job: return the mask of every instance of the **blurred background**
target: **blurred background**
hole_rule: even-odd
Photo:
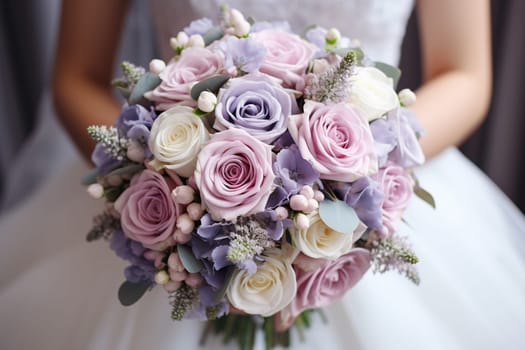
[[[1,0],[0,5],[0,74],[2,81],[0,88],[0,190],[0,214],[8,212],[17,206],[48,177],[65,165],[67,158],[74,154],[64,133],[58,133],[48,88],[60,10],[60,0]],[[522,36],[525,31],[525,22],[521,19],[525,13],[525,0],[492,0],[493,62],[494,66],[493,99],[488,116],[483,125],[459,148],[477,165],[511,198],[521,210],[525,211],[525,172],[525,137],[520,133],[525,131],[525,100],[522,96],[525,89],[525,47]],[[152,27],[150,19],[142,14],[149,11],[147,1],[133,0],[131,4],[120,55],[133,62],[145,65],[155,51]],[[400,86],[415,89],[420,83],[418,49],[417,19],[414,12],[411,17],[403,47],[401,67],[403,74]]]

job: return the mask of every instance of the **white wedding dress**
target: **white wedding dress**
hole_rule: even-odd
[[[418,287],[396,273],[377,275],[369,273],[344,298],[327,309],[328,324],[317,319],[307,333],[307,340],[302,344],[293,333],[294,349],[507,349],[525,349],[525,218],[489,179],[452,147],[416,171],[421,184],[434,195],[438,207],[434,210],[416,197],[405,214],[406,224],[400,231],[409,236],[420,259],[419,268],[422,281]],[[122,307],[117,300],[117,290],[123,279],[124,263],[102,242],[88,244],[84,240],[93,216],[101,211],[104,203],[90,199],[80,184],[80,179],[89,170],[77,156],[68,151],[69,163],[26,202],[0,221],[0,349],[36,349],[41,350],[112,349],[197,349],[203,324],[195,321],[172,322],[165,292],[157,287],[131,307]],[[260,0],[254,1],[225,1],[258,19],[289,19],[297,31],[314,22],[327,27],[337,27],[348,36],[360,39],[366,51],[376,60],[396,63],[406,22],[413,5],[411,0],[293,1]],[[216,1],[177,1],[157,0],[151,2],[162,42],[192,19],[204,15],[212,16],[216,8]],[[225,345],[213,338],[207,342],[206,349],[235,349],[235,344]],[[264,347],[259,336],[256,343],[258,350]]]

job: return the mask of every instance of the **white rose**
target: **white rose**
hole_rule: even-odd
[[[251,275],[244,270],[240,270],[235,273],[231,280],[227,290],[227,296],[231,304],[236,308],[250,314],[257,314],[266,317],[270,316],[280,311],[290,303],[296,295],[297,287],[295,272],[292,267],[290,259],[278,249],[270,249],[265,252],[265,261],[257,266],[257,271]]]
[[[314,258],[321,258],[333,260],[349,252],[356,239],[361,236],[364,231],[365,226],[361,224],[357,227],[353,234],[347,234],[338,232],[332,229],[325,224],[319,215],[317,211],[308,215],[309,221],[309,226],[305,229],[300,229],[296,226],[289,229],[291,234],[294,246],[307,256]]]
[[[351,82],[349,94],[349,102],[364,111],[367,114],[369,122],[380,117],[387,112],[399,106],[399,100],[393,86],[393,80],[385,75],[382,71],[374,67],[363,67],[358,69],[357,73],[350,78]]]
[[[209,138],[209,134],[201,119],[192,112],[192,108],[185,106],[175,106],[162,113],[153,123],[149,139],[149,147],[154,156],[154,160],[150,163],[155,169],[159,170],[164,167],[173,170],[180,176],[187,177],[192,176],[196,166],[197,155],[200,151],[202,146]]]

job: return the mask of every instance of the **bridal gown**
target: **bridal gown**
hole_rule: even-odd
[[[303,344],[293,332],[293,348],[298,349],[525,349],[525,250],[525,218],[487,177],[452,147],[416,171],[421,185],[434,195],[437,205],[435,210],[417,198],[413,199],[405,215],[406,224],[399,230],[409,237],[420,259],[419,270],[422,281],[418,287],[396,273],[374,275],[370,272],[341,300],[326,309],[328,324],[316,318]],[[79,180],[89,170],[73,152],[68,151],[66,164],[22,206],[0,220],[0,349],[50,349],[54,350],[97,349],[197,349],[203,325],[196,321],[173,322],[170,318],[170,309],[164,290],[156,288],[131,307],[122,307],[117,300],[117,290],[123,279],[124,262],[114,255],[105,242],[86,243],[85,236],[91,225],[91,217],[102,211],[103,203],[92,199],[84,192]],[[412,0],[294,1],[260,0],[254,1],[225,1],[258,19],[288,19],[296,31],[314,22],[326,27],[337,27],[346,35],[360,40],[366,52],[375,60],[396,63],[407,19],[413,5]],[[194,18],[206,15],[212,17],[216,7],[216,1],[183,1],[151,0],[151,6],[161,43]],[[205,349],[234,349],[236,344],[224,345],[218,339],[210,338]],[[263,349],[262,338],[256,337],[256,348]]]

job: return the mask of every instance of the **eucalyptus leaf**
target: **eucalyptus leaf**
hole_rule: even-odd
[[[201,92],[205,91],[209,91],[217,94],[218,90],[231,78],[227,75],[216,75],[201,81],[193,86],[191,90],[191,97],[197,101]]]
[[[221,27],[215,26],[217,27],[213,27],[206,32],[203,36],[205,46],[207,46],[213,42],[214,41],[218,40],[224,36],[224,31]]]
[[[397,86],[401,75],[401,70],[398,68],[394,66],[381,62],[374,62],[374,66],[378,69],[382,71],[384,74],[393,79],[393,84],[395,90]]]
[[[203,266],[202,262],[197,259],[194,255],[190,247],[185,245],[177,244],[177,251],[183,265],[188,272],[192,273],[196,273],[201,270]]]
[[[149,103],[144,97],[145,93],[154,89],[161,83],[160,77],[156,74],[150,72],[146,72],[138,81],[135,85],[130,95],[128,100],[129,104],[143,104],[148,105]]]
[[[332,229],[338,232],[348,234],[352,234],[359,224],[359,219],[354,209],[343,201],[339,200],[325,200],[319,203],[319,214],[323,222]]]
[[[417,185],[414,190],[414,193],[421,199],[427,203],[435,209],[436,207],[435,201],[433,197],[429,192]]]
[[[344,57],[350,52],[354,52],[356,56],[357,62],[361,62],[364,57],[364,52],[359,48],[335,48],[329,51],[333,52],[342,57]]]
[[[139,300],[149,288],[151,284],[144,282],[140,282],[136,283],[128,281],[123,282],[118,291],[118,296],[119,300],[123,306],[129,306],[133,304]]]
[[[97,177],[99,176],[99,172],[98,169],[93,169],[82,178],[82,184],[86,186],[93,184],[97,182]]]

